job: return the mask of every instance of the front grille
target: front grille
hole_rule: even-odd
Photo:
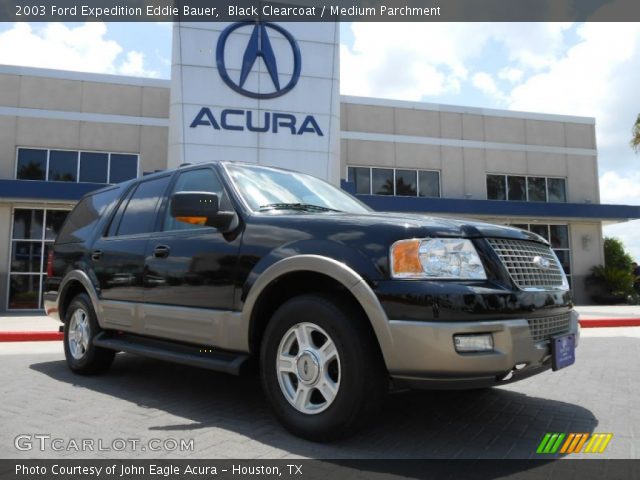
[[[554,289],[563,287],[563,273],[562,268],[553,252],[548,246],[534,242],[510,239],[489,238],[488,242],[498,255],[515,284],[522,289]],[[545,270],[533,262],[536,257],[549,261],[549,267]]]
[[[570,330],[570,313],[555,316],[538,318],[528,319],[529,328],[534,341],[535,342],[547,341],[553,336],[568,333]]]

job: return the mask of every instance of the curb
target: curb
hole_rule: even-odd
[[[0,342],[21,342],[44,341],[59,341],[63,339],[63,333],[55,331],[5,331],[0,333]]]
[[[580,319],[579,321],[581,328],[595,328],[618,327],[636,327],[640,326],[640,318],[599,318],[597,319]]]

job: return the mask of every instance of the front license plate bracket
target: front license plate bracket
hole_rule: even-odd
[[[574,333],[565,335],[552,337],[551,342],[552,366],[553,372],[569,366],[575,363],[575,344],[576,336]]]

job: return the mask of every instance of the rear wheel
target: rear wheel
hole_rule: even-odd
[[[67,310],[64,333],[64,348],[66,361],[70,369],[78,374],[88,374],[99,373],[107,370],[113,361],[116,351],[97,347],[93,343],[95,336],[101,331],[97,322],[96,315],[89,298],[86,294],[82,293],[73,298]]]
[[[360,312],[347,301],[320,295],[303,295],[289,300],[276,311],[267,327],[261,349],[261,375],[263,387],[276,415],[283,425],[294,434],[311,440],[326,441],[344,437],[365,426],[381,406],[388,386],[388,377],[374,335]]]

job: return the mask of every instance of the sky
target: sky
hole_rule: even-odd
[[[341,94],[546,113],[595,117],[599,164],[601,203],[640,205],[640,154],[634,154],[629,145],[632,125],[640,111],[640,23],[441,23],[341,23]],[[0,24],[0,63],[59,69],[162,78],[169,78],[171,58],[171,23],[99,23],[33,24]],[[605,227],[605,235],[619,237],[635,258],[640,260],[640,220]]]

